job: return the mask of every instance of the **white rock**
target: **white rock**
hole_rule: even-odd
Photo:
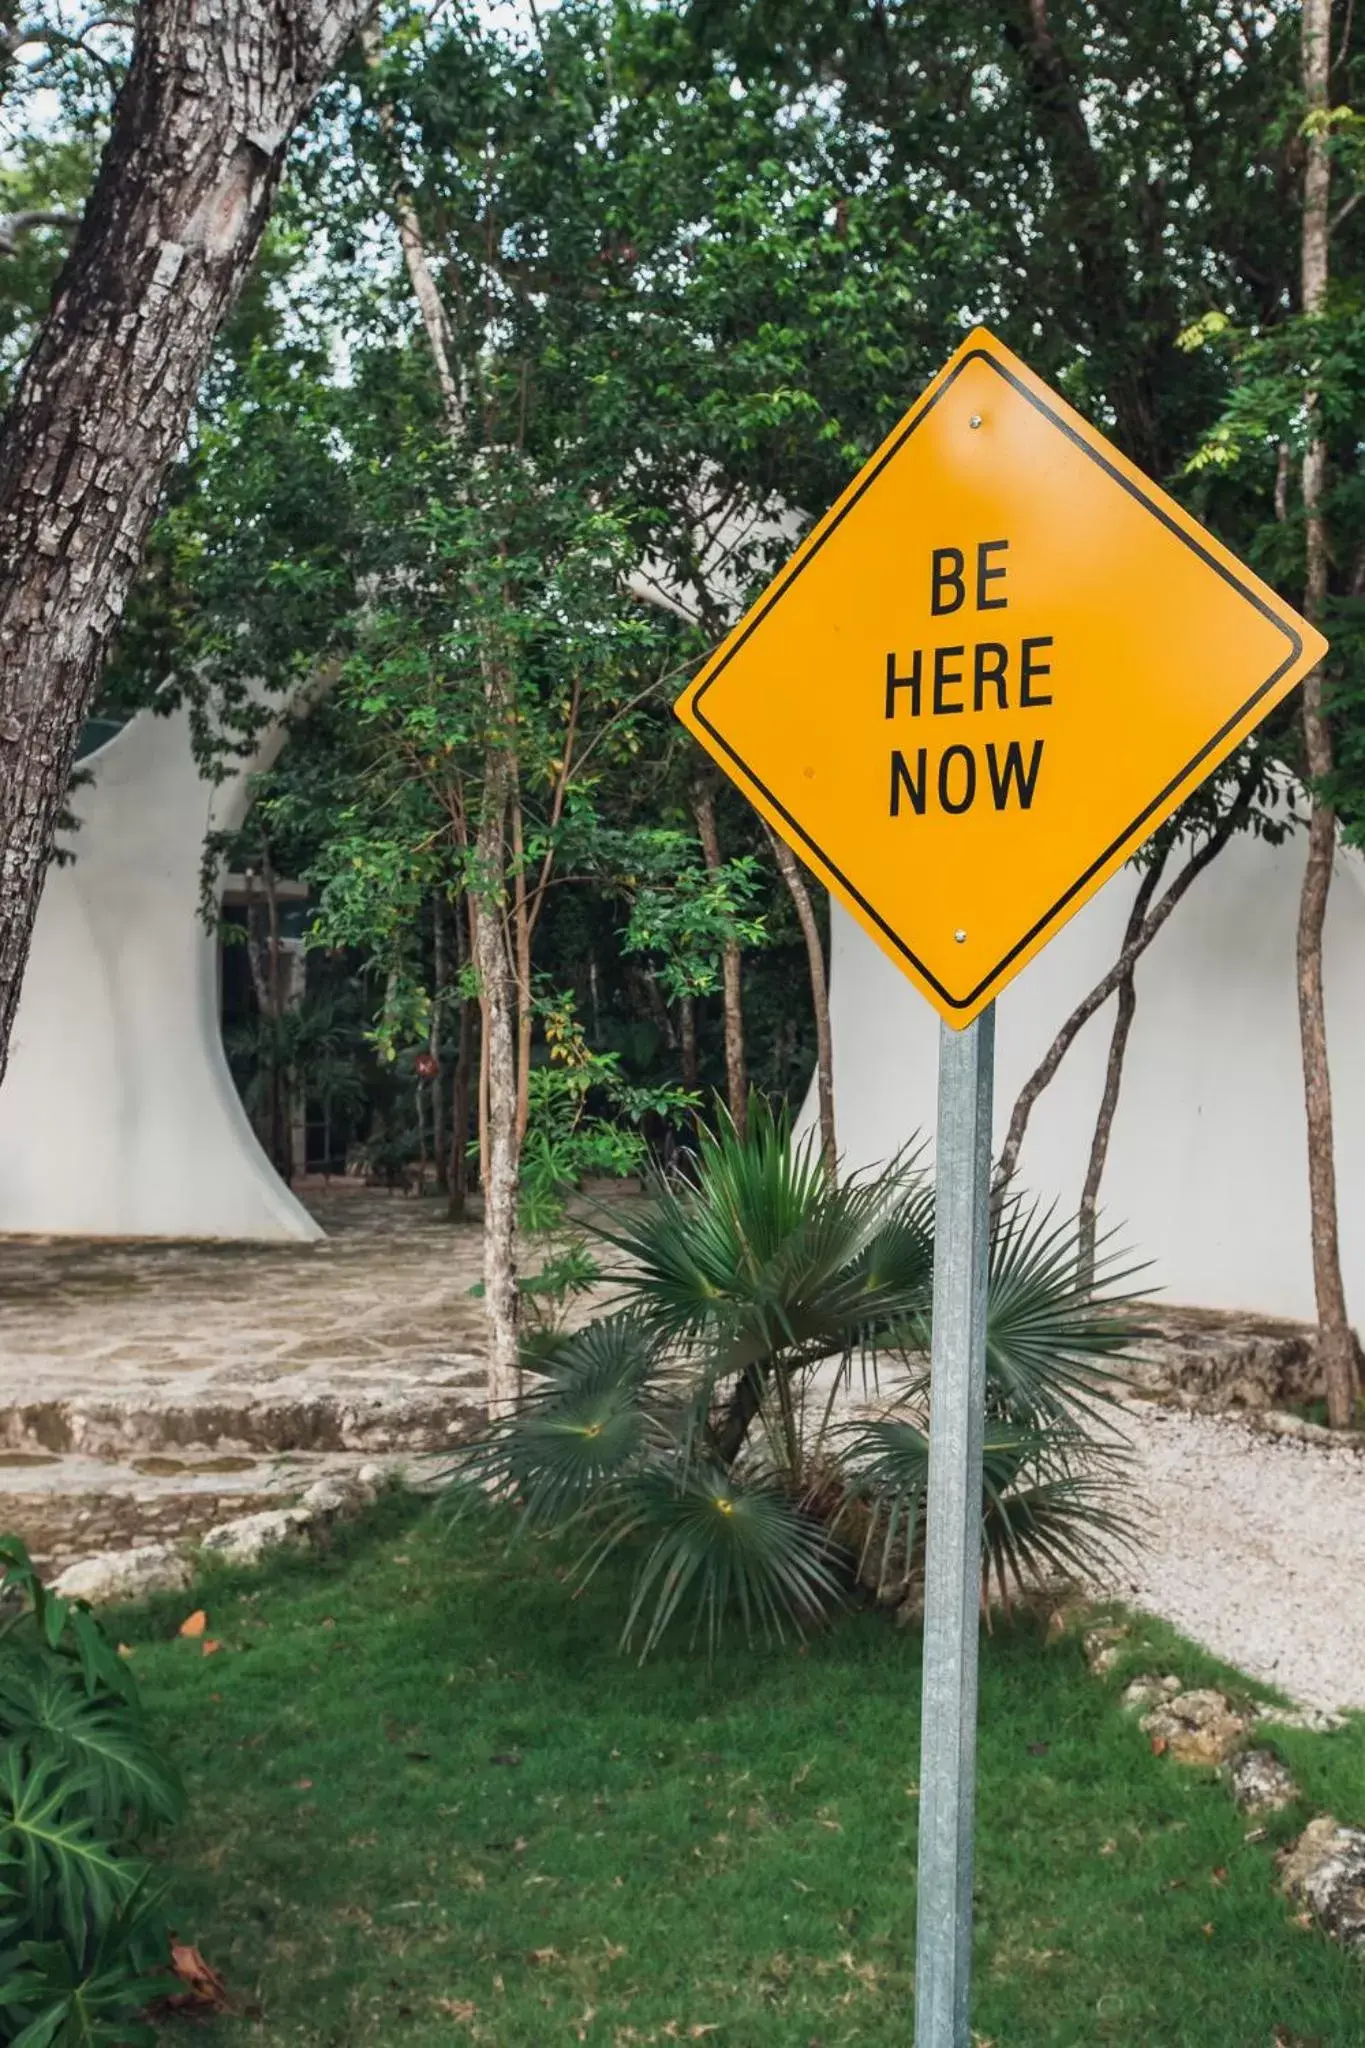
[[[355,1480],[343,1475],[326,1476],[310,1485],[300,1497],[298,1506],[314,1518],[329,1518],[364,1505],[370,1497],[369,1492]]]
[[[216,1556],[235,1563],[252,1563],[272,1549],[304,1540],[309,1525],[316,1518],[304,1507],[261,1512],[227,1521],[212,1528],[202,1539],[202,1548]]]
[[[1241,1811],[1251,1814],[1280,1811],[1300,1797],[1299,1788],[1285,1764],[1268,1748],[1252,1748],[1232,1757],[1227,1768],[1235,1802]]]
[[[1328,1933],[1348,1948],[1365,1948],[1365,1830],[1339,1825],[1330,1814],[1312,1820],[1281,1862],[1281,1887],[1289,1896],[1306,1902]]]
[[[87,1600],[94,1604],[142,1597],[156,1592],[185,1590],[192,1582],[193,1572],[189,1560],[170,1544],[152,1544],[119,1551],[103,1552],[70,1565],[53,1581],[52,1590],[63,1598]]]
[[[1328,1710],[1260,1705],[1256,1711],[1256,1720],[1287,1728],[1304,1730],[1316,1733],[1336,1733],[1347,1725],[1345,1716]]]

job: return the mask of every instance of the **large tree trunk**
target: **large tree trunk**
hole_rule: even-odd
[[[362,0],[141,0],[129,74],[119,96],[95,189],[0,437],[0,1076],[4,1066],[41,888],[76,748],[105,654],[140,563],[165,472],[182,439],[218,327],[240,289],[273,202],[290,136],[369,6]]]
[[[744,1048],[741,953],[737,939],[726,940],[722,950],[722,982],[727,1101],[731,1118],[741,1138],[746,1134],[748,1090]],[[693,790],[693,808],[707,870],[715,875],[723,866],[716,819],[714,791],[709,781],[698,781]]]
[[[1297,935],[1298,996],[1307,1124],[1312,1255],[1318,1323],[1318,1356],[1325,1384],[1329,1421],[1334,1428],[1350,1426],[1356,1398],[1355,1342],[1348,1316],[1340,1260],[1334,1154],[1333,1117],[1323,989],[1323,936],[1336,842],[1335,814],[1323,788],[1334,767],[1332,734],[1324,706],[1323,672],[1318,666],[1304,682],[1302,708],[1306,763],[1311,789],[1311,812]],[[1316,317],[1325,311],[1328,281],[1330,170],[1327,136],[1319,128],[1307,136],[1302,222],[1301,301],[1303,314]],[[1317,391],[1310,389],[1307,401],[1311,429],[1301,471],[1306,533],[1304,612],[1317,624],[1325,617],[1328,582],[1328,539],[1324,506],[1327,456]],[[1302,58],[1304,94],[1310,112],[1326,113],[1329,102],[1331,0],[1302,0]]]
[[[838,1172],[833,1083],[832,1042],[827,979],[822,941],[815,910],[799,861],[785,841],[769,829],[768,835],[776,860],[794,904],[806,946],[817,1043],[817,1085],[822,1152],[827,1177],[832,1181]]]

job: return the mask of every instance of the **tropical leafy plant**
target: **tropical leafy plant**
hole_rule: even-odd
[[[44,1586],[19,1538],[3,1535],[0,1539],[0,2037],[19,2048],[130,2048],[155,2041],[152,2029],[136,2017],[166,1985],[150,1974],[168,1955],[168,1940],[158,1894],[137,1846],[151,1831],[180,1817],[182,1789],[146,1726],[131,1674],[86,1606],[61,1599]]]
[[[928,1456],[933,1260],[933,1185],[909,1154],[879,1173],[829,1181],[813,1139],[793,1144],[788,1122],[755,1097],[745,1138],[723,1115],[679,1170],[654,1176],[649,1204],[597,1232],[614,1261],[615,1304],[584,1328],[539,1333],[522,1360],[530,1388],[521,1410],[497,1425],[461,1460],[457,1497],[510,1500],[527,1530],[584,1529],[583,1574],[625,1545],[639,1558],[621,1639],[645,1656],[684,1610],[713,1652],[728,1615],[772,1638],[822,1618],[859,1577],[885,1598],[912,1598],[921,1567]],[[1118,1505],[1122,1443],[1107,1414],[1110,1369],[1135,1330],[1129,1274],[1113,1263],[1087,1286],[1078,1279],[1075,1232],[1013,1197],[994,1219],[988,1323],[988,1430],[983,1479],[983,1601],[1043,1574],[1082,1572],[1127,1531]]]
[[[561,993],[541,998],[539,1005],[547,1051],[546,1061],[531,1068],[528,1077],[529,1123],[522,1150],[520,1184],[521,1223],[528,1231],[551,1231],[562,1221],[566,1194],[585,1177],[624,1178],[642,1171],[650,1155],[641,1127],[647,1115],[674,1123],[695,1106],[695,1100],[677,1087],[650,1088],[631,1085],[622,1074],[620,1054],[593,1050],[576,1014],[572,995]]]

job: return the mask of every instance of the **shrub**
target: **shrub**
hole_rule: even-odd
[[[133,2048],[156,2037],[136,2016],[166,1985],[148,1974],[169,1952],[157,1891],[137,1847],[149,1832],[180,1817],[180,1784],[147,1730],[132,1675],[84,1604],[64,1601],[45,1588],[17,1536],[0,1536],[0,2038],[18,2048]]]
[[[912,1157],[876,1174],[829,1180],[813,1141],[793,1146],[787,1123],[755,1099],[743,1139],[726,1118],[714,1134],[703,1130],[690,1170],[654,1177],[650,1204],[598,1235],[616,1256],[614,1306],[580,1330],[537,1332],[523,1348],[529,1391],[519,1412],[493,1427],[458,1466],[456,1498],[510,1500],[528,1530],[585,1529],[584,1574],[625,1544],[638,1556],[621,1642],[645,1656],[684,1609],[712,1652],[729,1615],[772,1637],[825,1616],[857,1575],[888,1599],[912,1596],[921,1567],[927,1468],[933,1256],[933,1187]],[[988,1329],[987,1439],[983,1478],[983,1599],[1043,1573],[1083,1571],[1127,1531],[1115,1502],[1122,1444],[1107,1420],[1110,1368],[1135,1331],[1127,1275],[1110,1263],[1085,1285],[1079,1277],[1075,1233],[1012,1197],[999,1205],[993,1231]],[[847,1396],[856,1373],[881,1412],[850,1421]]]

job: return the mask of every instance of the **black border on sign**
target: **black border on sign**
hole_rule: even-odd
[[[977,348],[964,355],[940,387],[912,415],[859,486],[800,561],[767,596],[691,700],[693,713],[720,749],[734,763],[898,951],[953,1009],[967,1009],[1066,907],[1113,855],[1140,832],[1145,823],[1272,689],[1303,652],[1302,636],[1270,607],[1263,598],[1176,521],[1164,507],[986,348]],[[965,997],[953,996],[816,843],[706,717],[701,708],[706,693],[867,490],[970,363],[980,360],[991,368],[1217,574],[1288,638],[1291,652],[1183,767]]]

